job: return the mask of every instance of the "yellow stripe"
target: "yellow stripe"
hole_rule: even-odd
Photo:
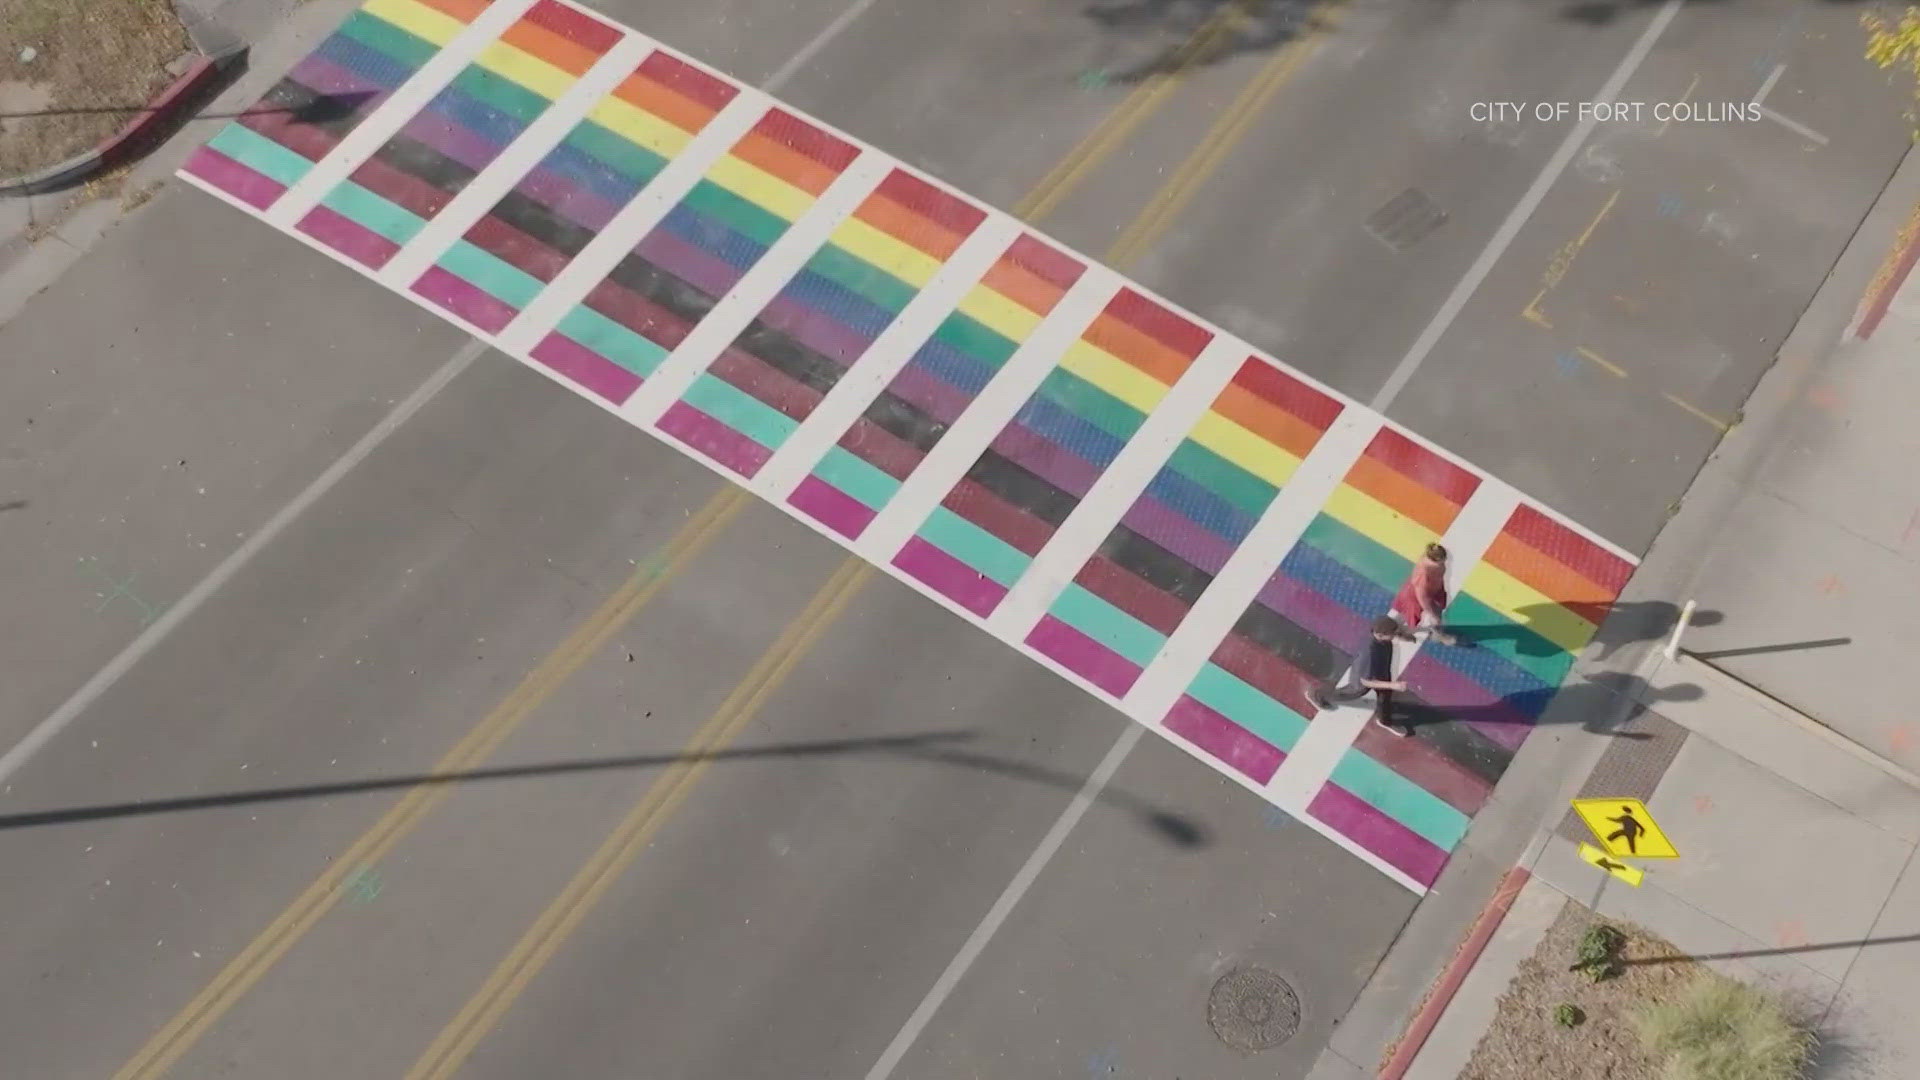
[[[1041,321],[1041,317],[989,287],[980,285],[971,290],[958,306],[958,310],[1017,345],[1024,342]]]
[[[831,239],[836,246],[916,288],[922,288],[941,267],[941,261],[856,217],[850,217],[836,228]]]
[[[504,41],[495,41],[478,54],[475,61],[486,69],[552,101],[564,95],[576,80],[575,76]]]
[[[812,206],[814,199],[812,195],[768,173],[754,165],[728,154],[718,159],[706,174],[706,179],[790,222],[796,220]]]
[[[443,47],[466,28],[465,24],[441,12],[410,0],[367,0],[362,9],[417,37]]]
[[[1277,487],[1284,486],[1299,466],[1300,459],[1228,418],[1208,411],[1195,426],[1189,437],[1214,453]]]
[[[670,160],[678,156],[693,137],[676,126],[616,96],[610,95],[592,109],[588,116],[597,124],[639,146]]]
[[[1356,488],[1342,483],[1321,509],[1347,526],[1379,543],[1410,561],[1418,559],[1426,544],[1439,540],[1437,534],[1413,519],[1401,514]]]
[[[1076,340],[1067,350],[1061,362],[1063,368],[1115,397],[1144,414],[1151,413],[1167,393],[1167,387],[1134,367],[1083,340]]]
[[[1576,653],[1585,647],[1598,630],[1593,624],[1492,564],[1483,561],[1469,574],[1464,591],[1471,593],[1474,598],[1502,615],[1570,652]]]

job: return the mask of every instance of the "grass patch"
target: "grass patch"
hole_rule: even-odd
[[[165,66],[190,50],[189,42],[169,0],[0,0],[0,175],[15,175],[55,164],[100,142],[141,112],[153,95],[171,80]]]
[[[1648,1002],[1633,1015],[1634,1026],[1649,1053],[1661,1063],[1661,1080],[1796,1080],[1801,1077],[1816,1042],[1813,1034],[1796,1022],[1780,998],[1766,991],[1713,973],[1701,973],[1674,997]]]

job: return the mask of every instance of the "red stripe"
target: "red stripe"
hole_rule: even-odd
[[[755,126],[752,131],[819,163],[836,172],[843,171],[858,155],[859,149],[776,107],[769,110]]]
[[[463,239],[543,282],[549,282],[570,261],[566,256],[526,233],[494,217],[482,217],[470,228]]]
[[[1479,477],[1391,428],[1381,428],[1364,455],[1388,466],[1417,484],[1462,507],[1478,487]]]
[[[1022,234],[1008,249],[1003,257],[1045,281],[1052,283],[1064,291],[1076,283],[1085,270],[1085,264],[1057,251],[1028,234]]]
[[[604,53],[623,37],[620,31],[585,14],[551,0],[540,0],[520,17],[525,21],[544,28],[596,53]]]
[[[1198,355],[1213,337],[1213,333],[1170,312],[1131,289],[1122,289],[1105,308],[1106,312],[1190,359]]]
[[[1053,534],[1052,526],[1005,501],[988,489],[969,479],[963,479],[943,498],[943,506],[1019,550],[1029,555],[1035,555]]]
[[[900,480],[908,478],[924,456],[918,447],[896,436],[863,416],[857,418],[838,442],[839,446],[877,468]]]
[[[319,161],[338,143],[326,130],[295,121],[290,111],[277,109],[270,111],[243,114],[238,121],[244,126],[311,161]]]
[[[1273,365],[1258,357],[1251,357],[1231,380],[1233,384],[1282,409],[1323,433],[1343,411],[1343,405],[1335,399],[1288,375]]]
[[[350,177],[352,181],[402,207],[424,220],[430,220],[452,198],[445,192],[410,174],[400,171],[379,158],[375,157],[365,161]]]
[[[1104,557],[1097,555],[1088,560],[1074,579],[1079,585],[1164,635],[1171,635],[1190,609],[1183,601],[1166,593]]]
[[[968,234],[985,219],[985,211],[901,169],[895,169],[875,188],[875,193],[888,199],[951,232],[963,235]]]
[[[1280,657],[1236,634],[1229,634],[1210,657],[1211,662],[1304,717],[1311,719],[1318,711],[1311,703],[1310,694],[1322,681],[1296,667]]]
[[[1623,590],[1633,571],[1632,565],[1530,506],[1522,504],[1516,510],[1503,531],[1616,595]]]
[[[642,62],[637,72],[652,81],[716,112],[728,105],[738,95],[738,88],[706,72],[692,66],[662,51],[655,51]]]
[[[649,300],[620,286],[609,278],[601,282],[582,300],[587,306],[668,350],[676,349],[693,325]]]
[[[709,373],[765,404],[796,420],[805,419],[818,404],[822,396],[818,391],[795,380],[756,357],[739,349],[727,348],[710,366]]]

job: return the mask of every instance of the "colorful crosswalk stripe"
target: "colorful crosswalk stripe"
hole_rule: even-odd
[[[621,208],[639,194],[738,93],[738,88],[656,49],[611,92],[594,105],[582,120],[413,284],[412,291],[490,333],[501,329],[594,239]],[[618,328],[599,328],[591,315],[576,319],[576,333],[590,341],[619,336]]]
[[[659,427],[742,477],[751,477],[809,415],[987,215],[981,209],[897,168],[859,205],[660,420]],[[855,507],[822,500],[812,506],[813,513],[844,533],[858,513]]]
[[[1001,372],[1003,366],[1086,269],[1084,265],[1029,235],[1021,235],[1009,247],[798,485],[789,498],[789,506],[850,540],[859,537],[982,390]]]
[[[620,31],[556,0],[539,0],[368,159],[322,198],[299,223],[298,230],[370,269],[381,267],[430,221],[622,36]],[[441,275],[430,298],[441,304],[486,308],[486,293],[451,275]],[[497,288],[513,288],[510,266],[476,260],[466,271],[474,276],[489,275]]]
[[[391,96],[393,92],[489,5],[490,0],[369,0],[253,105],[191,155],[183,170],[251,207],[265,210]]]
[[[1122,289],[1077,339],[1036,390],[894,558],[895,567],[978,616],[990,614],[1105,469],[1214,335],[1130,289]]]
[[[604,400],[624,402],[707,313],[860,153],[856,147],[779,108],[772,108],[710,168],[685,196],[532,351],[532,358]],[[717,420],[702,424],[701,404],[734,420],[732,409],[758,416],[743,394],[688,407],[699,416],[681,416],[681,437],[725,455],[739,440],[737,429]]]
[[[1275,369],[1258,357],[1249,357],[1221,393],[1027,637],[1025,642],[1118,699],[1123,698],[1343,408],[1338,401]]]

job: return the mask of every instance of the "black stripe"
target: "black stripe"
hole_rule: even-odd
[[[1153,586],[1181,600],[1191,607],[1212,580],[1212,575],[1180,558],[1154,542],[1121,525],[1115,527],[1100,547],[1099,553]]]
[[[598,234],[593,231],[565,219],[543,204],[516,191],[509,191],[488,214],[571,259]]]
[[[1514,754],[1462,722],[1449,718],[1445,710],[1439,709],[1406,692],[1395,695],[1397,706],[1416,737],[1433,747],[1449,760],[1491,785],[1496,784],[1511,763]]]
[[[457,195],[476,175],[472,169],[401,133],[393,137],[373,155],[398,170],[408,174],[450,195]]]
[[[1235,626],[1233,632],[1274,654],[1300,670],[1329,682],[1339,677],[1351,665],[1352,655],[1337,649],[1256,601],[1250,604]]]
[[[863,415],[867,420],[924,453],[930,452],[948,426],[909,402],[889,392],[882,392],[869,406]]]
[[[1078,503],[1078,499],[1059,490],[1044,480],[993,450],[986,450],[968,471],[967,476],[1005,501],[1056,527],[1062,523]]]
[[[755,319],[734,341],[732,347],[747,352],[798,382],[824,394],[836,386],[845,369],[828,357],[796,339],[786,332]]]
[[[647,299],[690,324],[698,323],[712,309],[716,300],[672,273],[662,269],[636,253],[627,255],[608,275],[608,280],[633,293]]]

